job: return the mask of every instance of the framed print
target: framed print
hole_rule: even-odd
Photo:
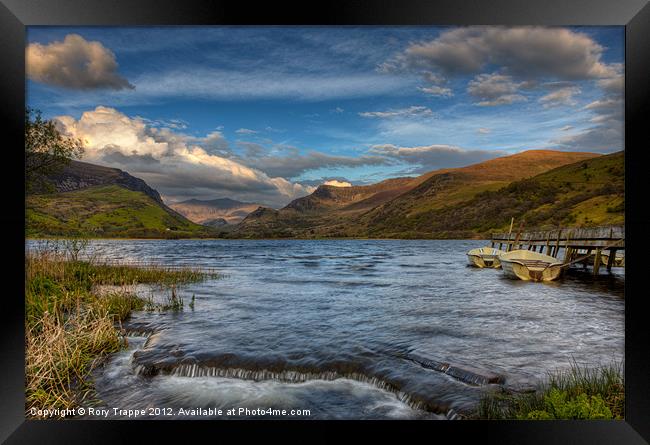
[[[497,443],[644,443],[650,436],[650,407],[641,250],[649,222],[643,215],[650,7],[643,1],[581,3],[459,2],[349,2],[302,9],[269,5],[256,9],[225,2],[23,2],[2,0],[2,114],[11,166],[3,178],[11,206],[2,217],[8,251],[25,261],[7,261],[8,297],[3,326],[2,437],[7,443],[112,441],[136,431],[150,438],[180,427],[202,432],[293,435],[302,441],[334,439],[351,427],[371,437],[401,437],[405,430],[435,438],[442,429],[455,437],[488,437]]]

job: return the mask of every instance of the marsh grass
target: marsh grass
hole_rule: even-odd
[[[26,273],[25,302],[26,352],[26,409],[29,416],[29,408],[71,408],[77,406],[93,393],[90,372],[110,353],[118,351],[126,345],[126,339],[120,334],[121,324],[133,310],[177,311],[183,309],[183,300],[177,293],[176,285],[216,276],[192,269],[181,269],[151,268],[98,264],[90,260],[79,260],[80,249],[70,254],[64,251],[48,250],[27,253],[25,259]],[[166,303],[154,303],[153,299],[145,300],[129,290],[129,285],[150,284],[170,289],[171,293]],[[116,286],[115,290],[103,293],[96,292],[97,286]]]
[[[580,365],[573,361],[569,370],[550,372],[547,379],[535,392],[525,393],[514,393],[503,390],[487,393],[481,398],[475,418],[484,419],[518,419],[522,420],[553,419],[624,419],[624,404],[625,398],[623,365],[618,363],[592,368]]]

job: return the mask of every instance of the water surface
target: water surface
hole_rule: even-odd
[[[381,418],[439,418],[471,410],[488,386],[479,377],[497,374],[509,388],[524,388],[538,382],[549,371],[568,368],[571,361],[595,366],[623,360],[624,338],[623,268],[595,279],[587,273],[571,272],[558,282],[536,283],[508,280],[500,270],[468,268],[465,252],[484,243],[475,241],[403,240],[197,240],[113,241],[104,240],[91,243],[96,254],[116,260],[142,260],[218,268],[227,277],[184,286],[179,290],[185,301],[185,311],[174,313],[135,312],[125,327],[142,335],[129,337],[130,348],[113,356],[95,375],[98,394],[107,406],[133,408],[158,407],[222,407],[309,409],[311,414],[299,418],[352,419]],[[425,358],[468,373],[454,375],[421,366],[413,357]],[[194,310],[187,307],[192,295],[196,296]]]

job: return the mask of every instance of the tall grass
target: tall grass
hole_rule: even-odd
[[[143,268],[139,267],[104,265],[96,263],[92,260],[80,261],[78,250],[71,255],[63,251],[42,250],[27,253],[25,259],[26,273],[25,304],[26,348],[26,385],[27,413],[33,407],[41,409],[70,408],[77,406],[93,392],[90,373],[107,354],[117,351],[126,345],[126,341],[119,331],[120,324],[134,310],[182,310],[183,300],[176,295],[176,285],[204,279],[215,274],[205,274],[198,270],[188,269]],[[127,290],[126,285],[153,284],[170,287],[172,296],[168,304],[160,305],[142,299]],[[105,293],[95,292],[98,285],[124,286]]]
[[[91,390],[88,380],[88,375],[102,356],[118,350],[124,345],[124,341],[115,328],[111,319],[106,313],[90,307],[83,313],[77,313],[66,316],[45,312],[39,323],[39,330],[27,328],[26,337],[26,392],[27,408],[71,408],[83,401]]]
[[[516,419],[525,420],[548,419],[624,419],[624,375],[622,362],[591,368],[583,366],[573,361],[569,370],[550,372],[547,379],[535,392],[525,393],[514,393],[503,390],[487,393],[481,398],[475,418],[484,419]]]

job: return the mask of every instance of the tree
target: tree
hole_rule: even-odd
[[[27,193],[39,190],[49,191],[52,187],[47,180],[48,176],[59,172],[74,158],[80,158],[83,153],[83,142],[79,139],[68,137],[60,133],[53,120],[43,120],[40,111],[27,107],[25,113],[25,143],[26,189]]]

